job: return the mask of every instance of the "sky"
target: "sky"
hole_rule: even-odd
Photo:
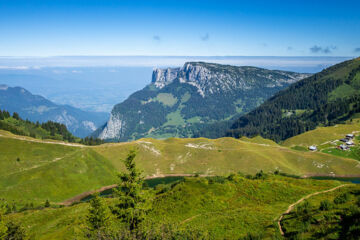
[[[205,0],[158,1],[152,0],[142,1],[130,0],[77,0],[54,0],[40,1],[0,0],[0,56],[119,56],[330,56],[356,57],[360,55],[360,1],[307,0],[267,1],[253,0],[249,1]]]

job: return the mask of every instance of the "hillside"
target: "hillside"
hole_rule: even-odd
[[[355,186],[350,186],[339,189],[338,190],[315,196],[308,199],[293,210],[290,214],[285,216],[281,223],[284,231],[284,237],[287,239],[359,239],[360,214],[359,185]]]
[[[21,206],[28,202],[43,203],[47,198],[52,202],[60,202],[86,191],[97,189],[103,186],[114,184],[117,172],[125,169],[121,160],[125,158],[130,149],[137,149],[138,153],[136,160],[137,164],[144,172],[144,176],[156,176],[160,177],[166,174],[191,174],[224,175],[240,171],[245,174],[253,174],[262,170],[267,173],[277,171],[299,175],[314,174],[327,175],[333,173],[337,175],[360,175],[359,161],[338,156],[332,156],[322,153],[296,151],[259,138],[248,141],[244,141],[231,138],[223,138],[214,140],[202,138],[196,139],[180,139],[172,138],[165,140],[143,139],[128,143],[112,143],[95,146],[87,146],[57,141],[42,140],[14,135],[5,131],[0,131],[0,190],[0,197],[15,202]]]
[[[125,141],[148,137],[157,138],[202,136],[203,137],[218,137],[223,135],[225,130],[229,127],[229,121],[235,117],[250,111],[259,105],[278,91],[299,80],[309,75],[290,72],[264,69],[253,67],[240,67],[200,62],[190,62],[179,68],[158,69],[154,70],[151,83],[143,89],[131,95],[127,100],[114,106],[107,124],[93,134],[107,140]],[[212,124],[217,124],[215,128]]]
[[[260,135],[278,142],[310,130],[314,129],[318,126],[330,126],[358,116],[360,112],[360,57],[352,60],[346,61],[328,68],[321,72],[293,84],[288,88],[276,94],[260,106],[249,113],[239,118],[233,125],[226,135],[235,137]]]
[[[156,234],[162,239],[171,239],[171,233],[186,239],[211,239],[270,239],[279,238],[279,232],[276,221],[288,206],[304,196],[314,192],[327,190],[340,185],[339,181],[322,181],[307,179],[297,179],[273,175],[253,179],[245,178],[239,175],[235,175],[230,178],[219,177],[197,178],[189,178],[167,187],[165,191],[160,189],[153,190],[154,196],[153,205],[145,224],[150,238]],[[84,239],[85,217],[88,207],[87,202],[73,206],[61,208],[49,208],[41,210],[29,210],[24,212],[11,214],[7,217],[20,222],[29,230],[30,235],[37,239]],[[115,199],[107,199],[105,203],[109,206],[114,204]]]
[[[104,113],[88,112],[66,105],[58,105],[39,95],[34,95],[25,89],[20,87],[10,87],[6,85],[0,85],[0,109],[8,110],[11,114],[15,112],[19,113],[22,118],[35,122],[37,121],[41,123],[51,121],[65,124],[71,133],[78,137],[85,137],[89,135],[106,121],[108,114]]]
[[[23,120],[19,114],[15,112],[11,116],[9,112],[0,109],[0,129],[3,130],[9,131],[15,134],[25,136],[30,136],[34,138],[44,139],[48,139],[61,140],[71,142],[80,141],[80,139],[75,137],[69,132],[64,124],[56,123],[51,121],[40,123],[34,123],[28,120]]]
[[[345,124],[338,124],[333,126],[327,127],[319,127],[315,129],[298,135],[285,140],[281,145],[289,147],[299,146],[320,145],[324,145],[327,143],[338,140],[344,138],[347,134],[352,133],[356,135],[360,135],[360,119],[354,119],[351,121],[349,121]]]

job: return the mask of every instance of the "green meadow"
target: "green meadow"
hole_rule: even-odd
[[[167,228],[175,228],[179,231],[198,232],[210,239],[239,239],[249,236],[255,236],[265,239],[273,239],[280,236],[276,221],[289,205],[307,194],[332,188],[342,183],[338,181],[299,179],[276,175],[270,175],[255,179],[247,178],[238,174],[227,177],[209,177],[205,178],[191,177],[169,185],[161,189],[152,190],[153,206],[144,225],[151,226],[150,232],[162,231]],[[57,208],[48,208],[41,210],[31,210],[7,215],[10,219],[21,222],[25,228],[29,230],[29,234],[36,239],[84,239],[85,217],[89,203],[81,203],[69,207]],[[116,199],[109,198],[105,200],[108,206],[113,205]]]

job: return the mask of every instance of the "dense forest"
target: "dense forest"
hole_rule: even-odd
[[[288,88],[281,91],[257,108],[249,113],[241,117],[232,125],[231,130],[227,132],[227,136],[239,137],[244,136],[252,136],[259,135],[276,141],[280,141],[313,129],[319,126],[330,126],[352,118],[356,113],[360,113],[360,59],[358,58],[353,60],[347,61],[333,66],[305,79],[293,84]]]
[[[104,142],[98,138],[88,137],[81,139],[74,136],[70,133],[65,125],[57,122],[49,121],[42,123],[38,122],[34,123],[28,120],[23,120],[16,111],[11,115],[8,111],[4,110],[0,110],[0,129],[8,131],[17,135],[28,136],[34,138],[45,139],[49,139],[60,140],[75,143],[79,143],[87,145],[98,145]]]

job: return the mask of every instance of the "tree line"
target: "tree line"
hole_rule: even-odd
[[[81,139],[72,135],[64,124],[51,121],[40,123],[37,121],[35,124],[27,119],[23,120],[17,112],[15,112],[11,115],[8,111],[0,109],[0,129],[8,131],[17,135],[28,136],[35,138],[50,139],[61,140],[74,143],[77,142],[86,145],[98,145],[104,143],[104,141],[100,139],[92,137],[88,137]],[[10,121],[3,121],[7,119],[13,119],[17,121],[17,124],[15,124]]]
[[[357,89],[354,78],[360,71],[360,66],[349,70],[353,61],[347,61],[326,69],[308,78],[291,85],[288,89],[281,91],[267,101],[259,107],[235,121],[230,130],[225,135],[240,138],[238,137],[245,136],[252,137],[258,135],[274,140],[278,142],[313,129],[320,125],[325,126],[330,126],[344,121],[351,118],[354,114],[360,112],[360,93],[342,97],[329,100],[329,94],[341,85],[348,84]],[[340,77],[336,76],[335,71],[346,69],[349,72]],[[302,110],[300,113],[296,110]]]

